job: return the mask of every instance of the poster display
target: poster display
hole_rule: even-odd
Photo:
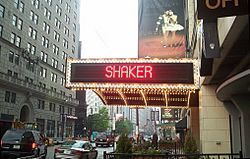
[[[148,57],[153,58],[184,58],[186,50],[186,36],[185,21],[184,10],[185,12],[184,4],[184,0],[139,0],[139,44],[139,57],[142,58]]]

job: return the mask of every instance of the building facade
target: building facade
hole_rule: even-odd
[[[39,129],[49,137],[69,137],[74,135],[75,115],[75,110],[79,103],[76,97],[76,93],[64,87],[65,79],[66,57],[78,57],[79,33],[79,28],[80,0],[31,0],[27,1],[23,0],[2,0],[0,3],[0,91],[0,120],[3,122],[11,122],[17,120],[23,122],[33,122],[37,123]]]
[[[205,4],[203,9],[197,10],[203,3],[197,4],[204,1],[188,1],[189,36],[190,46],[190,51],[194,57],[200,60],[200,68],[201,82],[199,100],[199,108],[191,108],[190,121],[191,125],[190,128],[194,130],[194,136],[199,144],[199,151],[203,153],[237,153],[242,152],[243,157],[250,158],[249,140],[250,142],[249,133],[249,85],[249,68],[250,64],[249,55],[249,16],[246,8],[248,1],[242,0],[235,6],[235,1],[226,2],[224,7],[217,7],[212,9],[208,7],[207,12],[204,10]],[[199,15],[204,17],[198,19]],[[238,9],[242,9],[239,14]]]

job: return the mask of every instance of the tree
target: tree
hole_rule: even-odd
[[[123,134],[119,137],[117,144],[116,152],[119,153],[132,153],[132,144],[129,139],[127,135]]]
[[[87,118],[87,128],[90,130],[94,131],[103,132],[107,130],[109,126],[109,120],[108,109],[105,107],[104,107],[99,110],[99,113],[91,115],[90,114]]]
[[[190,131],[188,131],[185,137],[184,148],[184,152],[187,154],[192,154],[197,153],[197,145],[195,140],[192,135]]]
[[[130,120],[127,120],[121,119],[117,121],[116,120],[115,126],[116,124],[116,132],[119,134],[124,134],[129,135],[127,134],[131,133],[132,129],[132,125],[133,126]]]

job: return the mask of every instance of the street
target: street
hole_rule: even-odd
[[[104,151],[108,152],[112,152],[113,151],[113,147],[96,147],[96,148],[98,151],[98,158],[96,159],[103,159],[103,153]],[[55,148],[59,146],[60,145],[56,145],[54,146],[49,146],[47,150],[48,150],[47,153],[46,159],[53,159],[54,151]],[[92,145],[95,146],[94,142]]]

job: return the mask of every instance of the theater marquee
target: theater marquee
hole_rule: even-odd
[[[144,59],[85,59],[79,60],[73,59],[67,59],[67,68],[66,87],[79,87],[91,86],[91,84],[95,84],[99,86],[103,85],[104,87],[108,84],[118,88],[121,84],[126,85],[132,85],[136,88],[138,84],[152,85],[156,85],[156,86],[169,84],[170,85],[181,84],[189,86],[193,86],[197,85],[197,81],[194,80],[197,76],[195,68],[196,68],[196,63],[192,60],[185,59],[177,60],[165,60],[157,59],[156,60]]]
[[[167,106],[171,103],[171,106],[189,106],[189,98],[192,96],[191,93],[198,94],[194,91],[199,88],[199,81],[197,60],[189,59],[121,59],[75,59],[69,58],[67,60],[66,87],[76,90],[90,89],[98,94],[106,105],[126,105],[131,107],[148,106]]]

